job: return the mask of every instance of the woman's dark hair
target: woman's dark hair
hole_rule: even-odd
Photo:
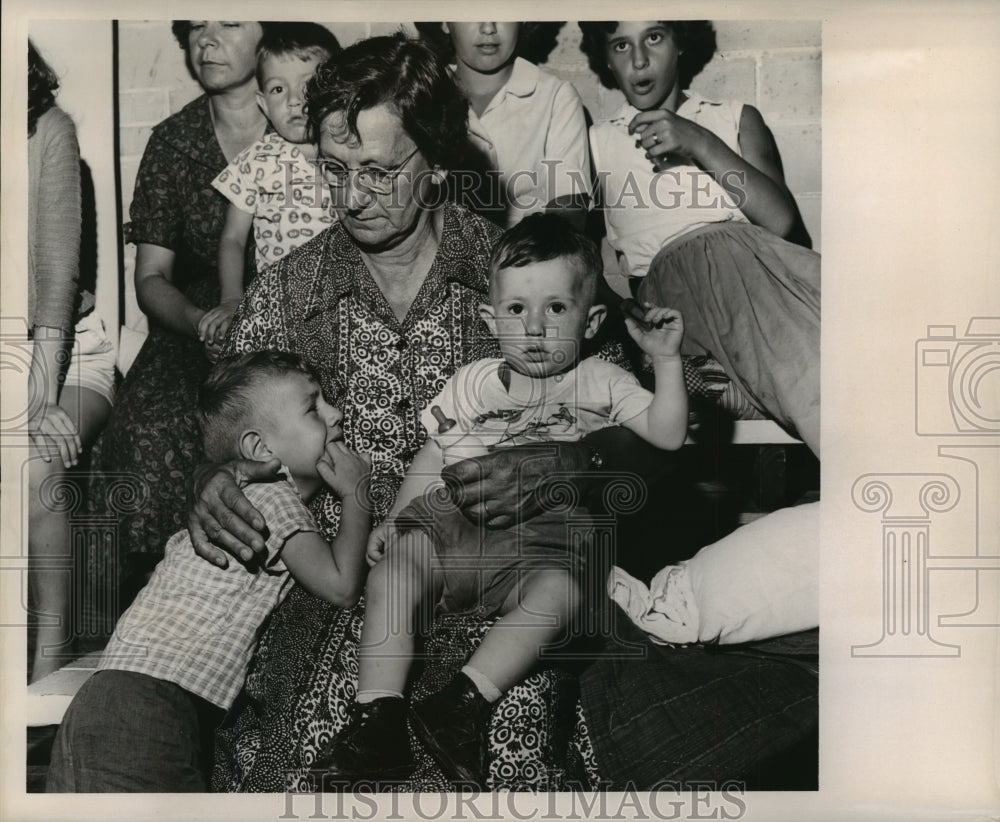
[[[658,21],[668,29],[680,53],[678,60],[678,79],[680,88],[685,90],[716,53],[716,36],[712,22],[705,20],[679,21]],[[579,25],[583,33],[583,37],[580,48],[587,56],[590,67],[598,76],[604,86],[613,89],[619,87],[608,64],[606,47],[608,38],[618,27],[618,21],[580,21]]]
[[[28,46],[28,137],[34,136],[38,119],[47,111],[55,105],[55,92],[59,86],[58,78],[50,67],[41,56],[29,39]]]
[[[515,54],[533,63],[544,63],[555,46],[559,30],[565,25],[565,21],[547,21],[545,22],[521,22]],[[414,24],[421,38],[429,44],[447,65],[455,61],[455,51],[450,37],[443,29],[443,22],[418,22]]]
[[[171,25],[171,29],[174,36],[181,48],[187,53],[189,46],[189,36],[191,28],[191,20],[174,20]],[[263,35],[267,33],[270,27],[274,25],[272,22],[258,21],[262,28]]]
[[[357,119],[360,112],[384,104],[389,106],[400,118],[406,132],[430,165],[451,169],[467,152],[468,105],[431,48],[420,40],[412,40],[400,34],[370,38],[353,44],[319,67],[309,84],[307,94],[309,123],[313,134],[318,136],[320,124],[331,112],[345,112],[349,132],[357,138]]]

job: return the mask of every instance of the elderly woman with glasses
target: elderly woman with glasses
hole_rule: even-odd
[[[397,35],[358,42],[322,67],[309,90],[309,117],[320,147],[318,162],[338,216],[337,223],[260,275],[248,288],[236,314],[223,355],[271,348],[295,351],[319,374],[325,398],[344,410],[343,432],[350,448],[372,455],[371,499],[376,523],[389,511],[407,466],[425,439],[419,415],[458,367],[498,351],[477,310],[487,298],[488,258],[500,230],[446,197],[447,175],[466,154],[467,104],[426,45]],[[214,784],[218,790],[273,790],[317,788],[309,778],[346,722],[356,693],[357,651],[364,606],[343,610],[319,600],[297,586],[279,608],[263,635],[246,684],[246,705],[231,728],[222,732]],[[560,775],[579,776],[567,763],[585,761],[585,726],[577,718],[567,677],[549,667],[514,688],[493,707],[486,778],[489,787],[558,788]],[[451,484],[471,518],[505,528],[522,513],[537,511],[540,478],[561,472],[585,472],[601,463],[600,448],[620,454],[621,448],[585,442],[525,452],[512,449],[451,467]],[[276,464],[244,462],[202,470],[199,495],[188,524],[201,557],[224,566],[232,555],[246,560],[263,547],[263,520],[237,489],[240,482],[273,474]],[[426,665],[411,689],[417,702],[447,683],[488,627],[479,619],[467,616],[437,622],[425,642]],[[408,784],[415,790],[444,790],[450,785],[428,755],[415,746],[416,761]],[[312,506],[326,535],[336,534],[340,506],[332,494],[322,492]],[[383,773],[339,774],[338,779],[378,779]]]

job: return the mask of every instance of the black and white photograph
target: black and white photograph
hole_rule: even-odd
[[[3,818],[506,819],[997,819],[1000,809],[996,699],[1000,609],[1000,245],[995,238],[1000,160],[1000,12],[988,3],[702,4],[514,3],[213,3],[172,3],[168,13],[282,17],[263,21],[170,19],[154,4],[14,3],[3,29],[2,411],[3,791]]]

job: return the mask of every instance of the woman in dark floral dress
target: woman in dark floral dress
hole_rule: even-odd
[[[139,304],[149,319],[149,334],[120,389],[111,419],[95,449],[94,465],[98,472],[89,498],[96,511],[114,516],[118,522],[118,553],[125,560],[126,596],[160,557],[167,538],[183,527],[191,472],[203,460],[194,415],[197,392],[210,364],[197,335],[198,319],[219,300],[216,266],[218,240],[225,218],[226,200],[212,188],[212,181],[232,157],[263,134],[267,123],[256,103],[255,54],[265,23],[242,21],[175,21],[173,28],[195,77],[205,93],[154,128],[140,164],[126,238],[137,245],[135,280]]]

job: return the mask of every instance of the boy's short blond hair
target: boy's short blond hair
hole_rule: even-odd
[[[239,438],[242,432],[253,425],[262,412],[251,397],[255,390],[278,378],[294,373],[303,374],[315,380],[315,376],[297,355],[285,351],[266,350],[224,358],[218,361],[199,390],[197,418],[206,457],[212,462],[226,462],[240,457]]]
[[[303,60],[314,58],[321,62],[325,62],[342,50],[334,34],[320,24],[309,22],[283,22],[269,24],[257,46],[256,55],[256,77],[259,88],[263,81],[263,65],[265,60],[271,57],[296,56]]]

